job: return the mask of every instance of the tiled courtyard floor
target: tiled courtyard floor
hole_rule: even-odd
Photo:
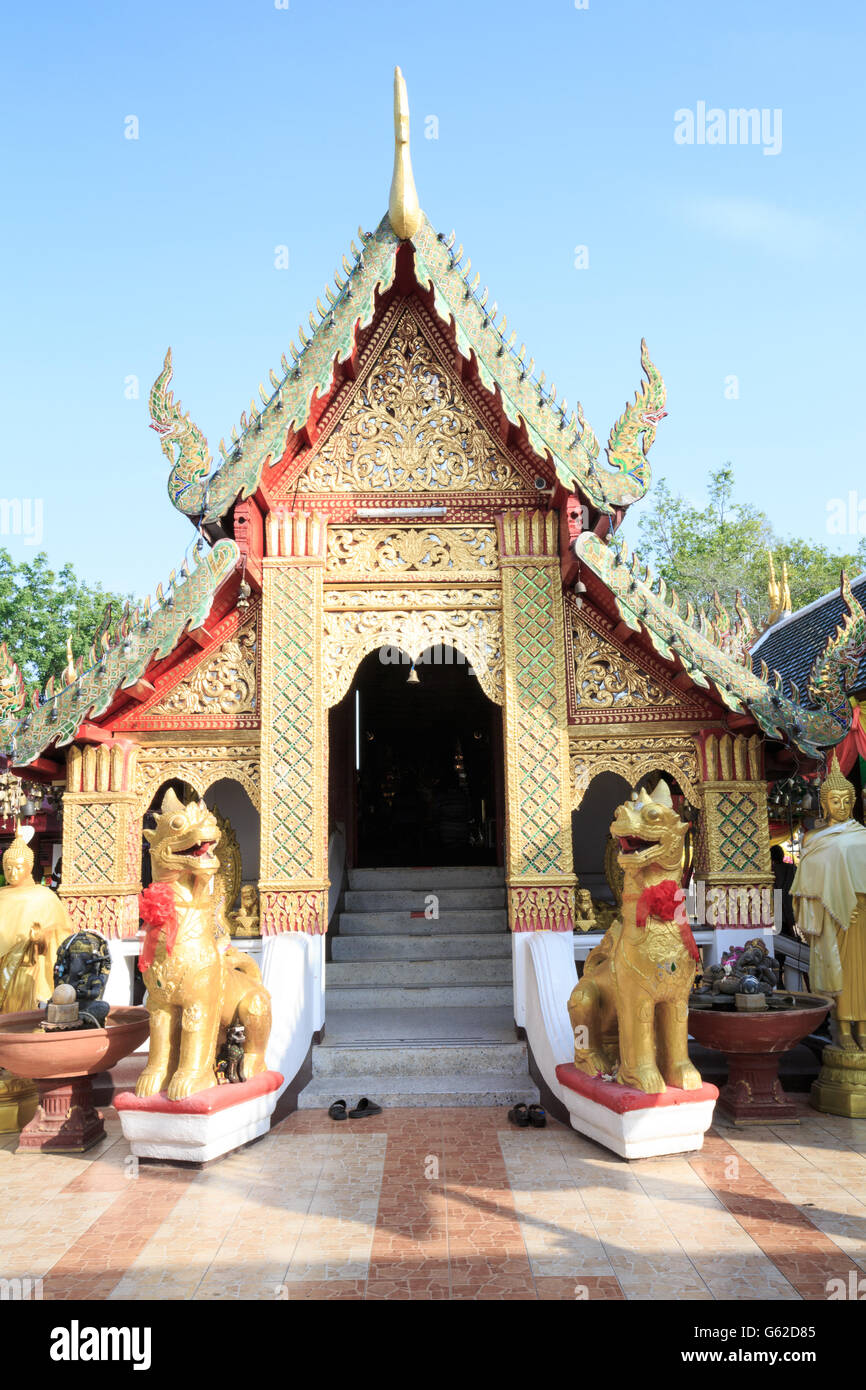
[[[743,1130],[720,1124],[709,1135],[701,1154],[625,1163],[553,1120],[545,1130],[514,1130],[502,1109],[394,1110],[367,1121],[332,1122],[323,1111],[296,1112],[259,1143],[199,1171],[144,1164],[135,1167],[113,1111],[107,1112],[108,1139],[84,1157],[15,1155],[15,1137],[5,1135],[0,1153],[0,1275],[44,1280],[45,1299],[698,1299],[826,1300],[828,1281],[866,1273],[866,1123],[819,1115],[803,1104],[801,1125]]]

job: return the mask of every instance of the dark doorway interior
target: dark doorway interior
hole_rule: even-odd
[[[501,724],[499,708],[488,700],[466,662],[450,646],[429,649],[415,667],[392,647],[372,653],[362,662],[345,705],[344,725],[354,776],[355,863],[360,866],[409,866],[491,864],[499,862],[501,779]]]

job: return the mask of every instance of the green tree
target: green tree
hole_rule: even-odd
[[[666,581],[697,608],[708,608],[715,590],[730,611],[739,589],[757,628],[763,625],[769,616],[769,551],[773,551],[777,579],[781,579],[783,561],[787,561],[791,600],[794,611],[838,587],[840,571],[844,566],[850,578],[866,569],[866,538],[855,551],[841,556],[817,542],[777,536],[766,513],[754,505],[734,500],[735,481],[733,467],[729,463],[709,475],[706,506],[697,506],[673,492],[662,478],[652,491],[649,508],[640,515],[638,551]]]
[[[37,554],[32,561],[15,562],[6,550],[0,549],[0,638],[21,670],[30,695],[32,688],[42,689],[52,674],[58,680],[66,663],[66,638],[71,635],[73,656],[85,655],[107,616],[107,605],[112,604],[112,624],[117,624],[127,599],[102,589],[101,585],[89,585],[77,577],[72,566],[67,563],[58,570],[51,569],[46,553]]]

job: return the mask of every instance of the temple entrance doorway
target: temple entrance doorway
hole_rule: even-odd
[[[485,696],[464,655],[451,646],[430,647],[415,662],[396,647],[383,647],[368,655],[359,667],[348,696],[333,713],[331,757],[350,775],[345,801],[350,860],[357,867],[493,866],[502,863],[503,795],[501,710]]]

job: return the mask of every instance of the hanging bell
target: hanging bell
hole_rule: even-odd
[[[407,684],[420,684],[420,679],[413,663],[410,673],[407,679]]]

